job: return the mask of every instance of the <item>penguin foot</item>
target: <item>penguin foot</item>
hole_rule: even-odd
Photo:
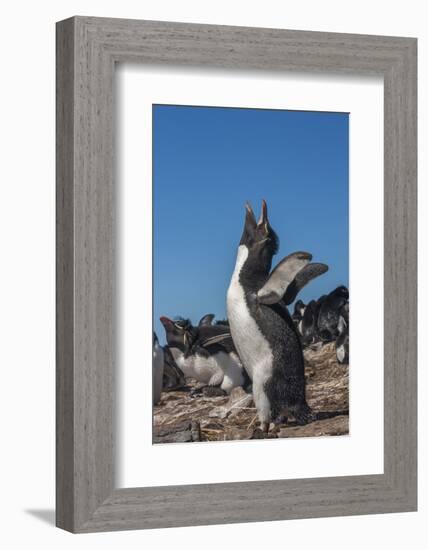
[[[261,422],[260,428],[263,433],[267,434],[269,431],[269,423],[267,422]]]
[[[279,415],[274,421],[275,426],[277,426],[281,425],[288,424],[288,416],[284,415]]]
[[[272,422],[269,428],[269,436],[279,434],[281,427],[284,424],[277,421]]]
[[[265,433],[259,428],[255,428],[250,438],[251,439],[264,439],[265,437]]]
[[[261,439],[266,438],[268,437],[269,429],[269,423],[267,422],[261,422],[259,427],[255,428],[250,439]]]
[[[272,430],[268,431],[264,431],[260,428],[255,428],[250,438],[251,439],[269,439],[278,438],[279,433],[279,429],[273,427]]]

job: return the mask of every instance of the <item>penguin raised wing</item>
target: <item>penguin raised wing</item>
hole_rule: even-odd
[[[281,260],[271,273],[268,279],[261,289],[257,292],[257,296],[259,303],[270,305],[277,303],[281,300],[298,275],[309,263],[312,258],[311,254],[299,251],[291,254]]]
[[[328,271],[328,265],[321,263],[308,263],[303,269],[299,271],[294,279],[288,287],[284,295],[283,300],[286,305],[289,305],[296,299],[297,295],[310,281]]]

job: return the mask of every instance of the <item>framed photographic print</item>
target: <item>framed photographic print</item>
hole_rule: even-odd
[[[73,532],[84,532],[409,511],[416,507],[416,39],[142,21],[74,17],[57,24],[57,526]]]

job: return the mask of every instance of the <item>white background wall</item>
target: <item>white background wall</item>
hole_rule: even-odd
[[[55,548],[153,548],[228,548],[238,544],[248,549],[263,546],[342,549],[375,548],[379,545],[393,549],[423,546],[428,518],[426,499],[428,490],[426,469],[420,467],[420,512],[410,514],[324,519],[256,524],[173,529],[144,532],[128,532],[72,536],[53,527],[54,485],[54,92],[54,22],[72,15],[89,15],[331,31],[414,36],[419,37],[419,126],[420,150],[419,154],[420,208],[420,258],[421,280],[427,281],[427,265],[422,236],[426,233],[427,179],[427,54],[428,32],[423,2],[412,0],[406,2],[354,0],[350,1],[316,0],[293,2],[266,0],[262,2],[247,1],[147,0],[143,2],[100,0],[39,1],[35,2],[16,0],[3,5],[1,12],[1,92],[0,110],[1,162],[0,237],[1,241],[0,328],[0,364],[3,380],[0,387],[1,441],[0,539],[3,548],[35,547],[47,550]],[[428,409],[424,393],[426,386],[426,352],[420,345],[420,465],[427,464],[426,422]],[[422,284],[419,292],[421,303],[426,305],[427,286]],[[421,306],[421,336],[426,332],[426,317]]]

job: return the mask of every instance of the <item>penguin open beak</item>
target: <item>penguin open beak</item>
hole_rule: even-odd
[[[246,211],[249,213],[247,214],[254,215],[251,205],[248,200],[245,204]]]
[[[245,203],[246,215],[246,225],[249,229],[256,226],[256,219],[252,208],[250,203],[248,201]]]
[[[260,227],[264,226],[268,221],[267,205],[265,200],[263,198],[262,203],[262,207],[260,217],[257,226]]]
[[[263,198],[262,203],[262,207],[260,216],[259,220],[257,224],[257,229],[262,230],[265,235],[268,235],[269,231],[268,226],[269,222],[268,218],[267,205],[265,200]]]
[[[245,203],[246,214],[243,232],[241,237],[240,244],[251,248],[255,243],[263,244],[268,240],[273,238],[272,235],[275,235],[270,226],[268,218],[268,214],[266,201],[263,198],[260,217],[257,222],[251,206],[249,202]]]

